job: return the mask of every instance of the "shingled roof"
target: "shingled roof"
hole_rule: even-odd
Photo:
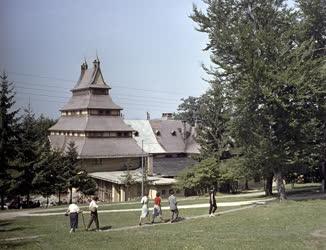
[[[110,87],[105,83],[100,67],[100,62],[97,57],[97,59],[93,61],[93,68],[88,69],[88,66],[86,62],[81,65],[81,73],[78,81],[74,88],[73,87],[72,92],[85,89],[91,88],[106,89],[110,89]]]
[[[87,131],[85,132],[92,131],[119,131],[132,132],[134,128],[124,123],[123,119],[119,116],[92,116],[94,115],[88,116],[83,115],[81,116],[61,116],[56,124],[51,127],[48,131]]]
[[[98,138],[78,137],[72,136],[54,135],[50,135],[49,137],[52,147],[59,150],[66,152],[67,148],[70,141],[74,141],[77,149],[78,157],[82,159],[83,158],[109,158],[132,157],[139,157],[143,154],[141,150],[137,145],[136,141],[131,138]]]
[[[182,121],[178,120],[166,120],[157,119],[153,120],[150,120],[150,124],[158,142],[167,153],[188,153],[199,154],[199,146],[196,142],[194,136],[195,138],[195,129],[188,124],[184,125]]]
[[[87,94],[83,95],[73,95],[68,102],[60,111],[67,111],[81,109],[107,109],[122,110],[122,109],[119,105],[115,104],[110,96],[111,95],[96,95]]]
[[[174,177],[178,175],[181,171],[198,163],[198,162],[192,159],[193,158],[186,157],[166,158],[167,157],[161,158],[158,157],[154,159],[153,166],[153,170],[154,174],[159,175],[163,177]]]

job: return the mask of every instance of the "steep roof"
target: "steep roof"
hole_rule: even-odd
[[[62,111],[76,110],[85,109],[107,109],[122,110],[122,108],[118,105],[114,103],[110,95],[100,95],[87,94],[83,95],[73,95],[70,99],[67,104],[65,104],[61,110]]]
[[[142,147],[142,141],[143,143],[143,148],[145,152],[153,154],[161,153],[165,153],[166,152],[161,146],[157,140],[154,133],[148,120],[124,120],[124,122],[130,125],[134,130],[138,132],[138,136],[134,136],[134,138],[137,142],[138,146]]]
[[[151,127],[154,132],[156,138],[159,143],[166,152],[167,153],[199,153],[198,149],[199,147],[195,140],[194,136],[194,132],[190,132],[194,130],[190,125],[186,124],[185,131],[186,135],[184,135],[184,125],[182,121],[178,120],[166,120],[156,119],[154,120],[150,120]],[[190,141],[192,145],[187,146]]]
[[[83,159],[96,158],[109,158],[132,157],[141,157],[142,153],[136,142],[131,138],[99,138],[77,137],[73,136],[53,135],[48,136],[52,146],[52,147],[65,152],[67,148],[70,141],[74,141],[76,146],[79,157]]]
[[[97,57],[97,59],[93,61],[93,68],[88,68],[88,66],[86,62],[82,64],[81,69],[81,73],[79,79],[77,83],[72,90],[73,92],[76,91],[84,89],[92,88],[103,89],[110,89],[110,87],[105,83],[100,67],[100,62]]]
[[[89,116],[83,115],[78,116],[61,116],[56,124],[49,128],[49,131],[124,131],[128,132],[134,131],[132,127],[126,124],[120,116],[95,116],[91,115]]]
[[[156,157],[158,158],[154,158],[153,167],[153,171],[154,173],[163,177],[173,177],[177,176],[178,173],[185,169],[194,165],[198,163],[198,162],[188,157],[183,157],[169,158],[163,157],[165,158],[160,158]]]

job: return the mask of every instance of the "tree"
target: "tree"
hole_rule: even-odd
[[[130,171],[128,162],[127,164],[127,169],[123,175],[122,174],[122,179],[121,179],[126,188],[127,198],[128,201],[131,196],[130,193],[130,187],[132,187],[136,182],[135,178],[134,177]]]
[[[287,8],[282,0],[232,1],[225,1],[221,0],[211,1],[206,0],[207,12],[203,13],[195,7],[192,18],[199,26],[198,30],[208,34],[209,40],[206,50],[211,50],[211,60],[214,66],[207,72],[212,75],[214,80],[220,82],[225,97],[231,107],[232,115],[233,136],[239,145],[244,148],[245,157],[249,160],[255,159],[254,169],[258,165],[263,176],[268,177],[275,175],[280,199],[286,198],[283,178],[285,174],[292,171],[293,167],[299,164],[307,146],[306,142],[311,138],[310,128],[316,127],[316,123],[305,123],[311,116],[314,105],[319,107],[323,104],[310,101],[317,97],[313,90],[309,94],[309,99],[305,98],[306,87],[314,81],[306,77],[307,84],[303,85],[301,78],[293,73],[298,65],[304,65],[309,69],[305,72],[307,76],[315,71],[320,78],[320,70],[316,70],[316,61],[307,64],[303,61],[311,47],[306,46],[307,42],[301,41],[298,36],[299,25],[302,19],[298,18],[298,13]],[[321,8],[325,9],[321,1],[316,0]],[[309,112],[303,112],[308,107]]]
[[[196,126],[195,125],[197,121],[200,116],[200,111],[201,97],[195,97],[189,96],[189,97],[185,99],[181,99],[182,103],[178,106],[178,113],[174,113],[174,119],[179,120],[185,121],[192,126]]]
[[[35,176],[35,165],[38,159],[38,150],[39,144],[37,135],[38,131],[36,125],[36,121],[34,113],[32,111],[29,105],[28,108],[24,109],[24,113],[22,117],[22,121],[19,125],[20,130],[19,139],[19,146],[17,146],[17,153],[15,161],[15,170],[13,173],[14,180],[14,184],[12,190],[15,194],[22,195],[26,195],[27,201],[29,205],[30,195],[34,190],[33,184],[33,180]]]
[[[219,175],[219,162],[214,157],[210,157],[201,161],[201,162],[190,168],[180,173],[178,177],[178,184],[180,189],[192,190],[199,194],[203,193],[213,186],[217,188],[218,181]]]
[[[97,188],[95,180],[89,176],[88,175],[86,171],[85,171],[82,170],[77,173],[77,180],[76,187],[78,191],[87,196],[96,194]]]
[[[48,205],[48,197],[53,194],[58,190],[58,187],[60,187],[59,196],[59,204],[60,202],[60,192],[66,185],[65,180],[63,183],[60,169],[62,168],[62,163],[63,157],[60,151],[51,150],[48,140],[42,145],[40,147],[38,153],[38,160],[35,166],[35,176],[32,183],[34,187],[35,192],[41,194],[47,198],[47,207]]]
[[[68,145],[67,152],[65,153],[64,162],[64,177],[66,180],[66,187],[69,189],[70,193],[69,203],[71,204],[72,202],[72,192],[73,188],[78,186],[78,177],[77,175],[79,171],[78,166],[78,158],[77,160],[78,155],[74,141],[70,141]]]
[[[13,107],[15,103],[14,98],[15,95],[13,91],[12,83],[9,83],[7,79],[7,75],[4,71],[0,77],[1,78],[0,101],[0,189],[1,205],[1,209],[4,209],[4,200],[6,195],[7,197],[10,187],[11,177],[9,171],[12,166],[12,161],[15,157],[16,153],[16,148],[18,135],[17,128],[17,123],[18,121],[17,114],[20,110],[15,110]]]
[[[202,96],[202,99],[199,111],[199,122],[197,130],[197,140],[201,147],[200,151],[203,158],[213,156],[217,159],[221,159],[220,158],[230,145],[230,138],[228,134],[229,109],[225,101],[227,100],[223,96],[222,90],[221,86],[219,82],[212,82],[212,88],[208,90],[206,94]]]

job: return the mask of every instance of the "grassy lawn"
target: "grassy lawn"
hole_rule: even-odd
[[[306,201],[289,201],[282,203],[274,202],[267,206],[262,206],[221,215],[213,218],[204,218],[188,220],[173,224],[161,224],[154,227],[143,227],[115,232],[85,232],[81,230],[71,236],[68,232],[68,218],[63,216],[35,217],[21,217],[11,221],[0,221],[0,239],[28,235],[42,235],[37,239],[9,242],[0,241],[0,248],[21,249],[151,249],[255,249],[326,249],[326,200],[308,200]],[[139,212],[125,212],[123,213],[110,213],[100,214],[100,221],[102,226],[110,226],[114,228],[137,224]],[[179,212],[183,216],[190,216],[207,214],[207,208],[198,209],[184,209]],[[163,216],[168,218],[171,214],[165,210]],[[320,230],[316,237],[311,234]],[[82,229],[82,220],[80,224]]]
[[[107,204],[103,204],[99,203],[100,209],[101,210],[106,210],[127,209],[140,209],[141,207],[140,203],[138,201],[137,203],[133,202],[131,203],[123,203],[113,204],[115,203]],[[236,197],[238,196],[221,198],[217,197],[217,203],[222,202],[230,202],[255,200],[259,200],[267,198],[269,198],[263,195],[255,195],[257,196],[243,197]],[[207,204],[209,200],[209,196],[205,197],[201,196],[202,197],[196,197],[189,199],[179,199],[178,201],[178,205],[186,205],[203,204]],[[48,210],[41,209],[36,209],[32,210],[32,212],[39,213],[56,213],[60,212],[64,213],[66,210],[67,206],[60,209],[53,209],[49,208]],[[167,200],[163,200],[162,202],[162,206],[168,206]],[[152,199],[149,203],[149,207],[151,208],[153,207],[153,203]],[[82,207],[82,210],[87,211],[87,207]]]

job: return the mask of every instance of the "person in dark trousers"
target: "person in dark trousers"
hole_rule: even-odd
[[[89,229],[93,222],[94,220],[96,227],[96,231],[100,231],[99,227],[98,212],[98,206],[96,202],[98,201],[98,197],[95,196],[90,203],[89,207],[90,213],[91,211],[90,217],[91,215],[90,220],[87,227],[86,226],[86,230],[90,230]]]
[[[215,189],[216,188],[212,188],[211,190],[210,188],[209,194],[209,198],[210,196],[209,201],[210,206],[209,209],[209,216],[212,217],[216,215],[214,214],[217,208],[215,194],[216,194]]]
[[[176,197],[174,195],[174,191],[172,190],[170,190],[170,195],[168,199],[168,202],[170,207],[171,213],[172,211],[171,218],[171,223],[176,222],[178,218],[179,214],[179,210],[178,212]]]
[[[76,204],[72,203],[73,204],[70,204],[65,214],[67,217],[69,214],[70,220],[70,233],[75,232],[75,231],[78,227],[78,213],[80,213],[80,209],[79,208]]]

